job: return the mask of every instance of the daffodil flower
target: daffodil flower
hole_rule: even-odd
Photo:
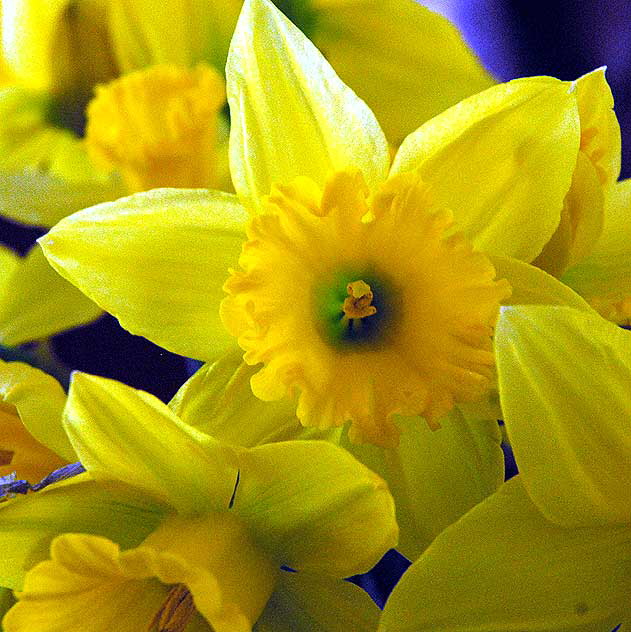
[[[554,233],[575,166],[580,128],[576,95],[565,83],[549,78],[534,78],[496,86],[465,101],[425,124],[404,141],[391,166],[386,139],[370,110],[340,80],[310,42],[269,1],[246,1],[233,39],[227,67],[227,88],[231,111],[231,170],[238,197],[207,191],[158,190],[95,207],[63,220],[40,242],[54,267],[120,320],[123,326],[183,355],[209,360],[227,345],[220,319],[244,350],[246,363],[265,365],[250,381],[256,396],[271,401],[289,394],[298,398],[297,415],[304,424],[325,428],[351,421],[352,440],[393,446],[399,433],[392,415],[423,415],[432,428],[459,402],[477,401],[489,390],[493,379],[491,337],[500,302],[509,296],[508,282],[495,280],[495,269],[485,253],[533,260]],[[518,289],[523,284],[521,264],[504,261],[502,271]],[[223,287],[227,268],[234,270]]]
[[[0,361],[0,477],[12,476],[16,479],[35,483],[57,468],[77,459],[76,455],[62,429],[61,420],[66,396],[61,386],[55,379],[41,371],[20,362],[8,362]]]
[[[521,473],[440,535],[400,581],[384,611],[380,631],[393,632],[436,630],[463,632],[477,630],[608,631],[631,624],[631,503],[628,488],[631,477],[631,399],[628,392],[631,379],[631,334],[594,315],[562,307],[527,307],[505,308],[495,331],[500,391],[507,430]]]
[[[368,570],[397,539],[393,502],[384,482],[340,448],[322,441],[281,442],[248,450],[228,446],[184,423],[164,404],[152,396],[107,379],[75,373],[63,421],[71,441],[92,479],[58,485],[0,508],[0,540],[5,551],[10,549],[17,519],[27,528],[17,554],[0,563],[0,579],[17,590],[18,602],[2,620],[6,632],[22,630],[117,630],[133,632],[142,629],[248,631],[256,623],[260,630],[373,630],[379,610],[361,590],[340,580],[344,576]],[[111,492],[109,515],[99,502]],[[49,561],[41,547],[52,539]],[[25,560],[30,559],[32,566],[22,582]],[[89,607],[89,622],[79,614]],[[66,511],[74,506],[74,517]],[[130,519],[120,519],[128,511]]]

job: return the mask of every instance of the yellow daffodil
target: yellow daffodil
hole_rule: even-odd
[[[24,535],[17,554],[0,563],[0,580],[17,590],[18,602],[3,619],[3,630],[81,630],[135,632],[142,629],[248,631],[256,623],[260,630],[374,630],[378,611],[366,594],[340,578],[369,569],[397,539],[393,503],[385,483],[340,448],[321,441],[283,442],[247,450],[228,446],[182,422],[167,406],[152,396],[103,378],[74,374],[63,422],[73,445],[92,479],[56,486],[0,508],[0,540],[7,551],[18,519],[35,526],[35,534]],[[101,521],[80,532],[90,522],[91,508]],[[97,500],[109,494],[109,515]],[[52,539],[49,561],[42,549]],[[64,509],[73,504],[75,519]],[[89,621],[79,614],[89,607]],[[121,512],[128,512],[130,520],[121,520]],[[25,578],[22,566],[30,558]]]
[[[388,144],[371,111],[344,85],[309,41],[268,1],[246,1],[235,33],[227,65],[227,88],[231,111],[231,171],[238,197],[216,192],[159,190],[94,207],[65,219],[40,241],[52,265],[130,329],[184,355],[210,360],[226,345],[218,310],[226,270],[239,264],[224,286],[221,320],[245,352],[245,362],[265,365],[251,380],[256,395],[270,401],[288,394],[298,399],[297,413],[303,424],[331,427],[352,420],[351,439],[383,445],[395,445],[399,433],[393,415],[423,415],[432,428],[458,403],[481,399],[493,381],[491,337],[500,302],[510,294],[507,281],[495,281],[495,267],[483,253],[533,260],[555,232],[574,169],[581,135],[576,93],[552,77],[520,80],[488,89],[429,121],[405,140],[390,167]],[[519,294],[527,276],[518,262],[494,257]]]
[[[54,470],[71,461],[77,461],[76,456],[61,427],[62,412],[67,397],[60,385],[55,379],[39,370],[19,362],[8,362],[0,361],[0,477],[14,476],[15,480],[25,480],[31,483],[35,483]]]
[[[521,473],[439,536],[402,579],[385,608],[380,630],[387,632],[510,630],[564,632],[613,630],[631,624],[631,502],[627,487],[631,478],[631,400],[628,386],[631,379],[630,334],[594,315],[564,307],[546,308],[531,306],[504,309],[496,330],[499,381],[505,422]]]

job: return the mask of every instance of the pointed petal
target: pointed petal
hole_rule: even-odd
[[[61,386],[54,378],[40,370],[20,362],[11,362],[7,363],[0,361],[0,401],[15,407],[22,422],[31,435],[38,441],[69,462],[77,460],[76,455],[62,427],[62,414],[66,399],[66,395]]]
[[[605,307],[611,306],[631,295],[631,227],[629,223],[629,212],[631,208],[631,178],[615,184],[610,193],[605,209],[605,218],[603,232],[592,253],[564,274],[563,281],[587,298],[591,299]]]
[[[126,193],[120,179],[114,176],[110,178],[88,179],[78,182],[68,182],[50,173],[33,168],[28,168],[21,171],[9,173],[0,173],[0,214],[23,223],[50,227],[66,216],[76,211],[101,202],[118,199]]]
[[[233,453],[230,448],[218,445],[215,441],[180,421],[164,403],[146,392],[138,391],[116,381],[80,373],[74,373],[64,417],[64,425],[82,463],[94,478],[100,480],[117,480],[142,490],[154,498],[169,504],[181,513],[193,513],[216,508],[225,509],[229,504],[237,475]]]
[[[256,625],[257,632],[346,632],[350,630],[354,632],[375,632],[378,623],[379,611],[375,604],[363,590],[349,582],[320,575],[301,572],[295,573],[283,572],[272,596]]]
[[[606,67],[602,67],[580,77],[573,84],[576,90],[581,127],[581,150],[585,153],[596,169],[599,179],[604,186],[610,186],[616,182],[620,173],[621,147],[620,127],[613,109],[614,102],[611,90],[605,78]]]
[[[63,532],[74,531],[99,534],[114,539],[125,548],[137,545],[151,532],[164,517],[166,508],[124,485],[110,484],[106,488],[91,480],[86,473],[73,479],[68,483],[50,487],[40,492],[0,504],[0,547],[3,553],[0,559],[0,585],[20,590],[26,570],[39,561],[48,557],[48,546],[53,537]]]
[[[256,538],[285,565],[298,570],[315,570],[341,578],[369,570],[387,550],[395,545],[398,535],[392,498],[384,482],[341,448],[323,441],[288,441],[256,447],[243,454],[240,480],[235,496],[234,511],[248,522]]]
[[[584,299],[565,284],[539,268],[516,259],[491,254],[490,259],[496,271],[496,278],[507,279],[512,289],[512,294],[502,302],[506,305],[526,305],[530,304],[553,305],[563,305],[591,313],[592,309]]]
[[[420,418],[406,418],[399,421],[402,430],[399,446],[385,450],[368,445],[357,445],[347,442],[343,444],[354,456],[386,480],[394,498],[400,532],[399,550],[410,559],[416,559],[440,532],[489,495],[496,491],[504,477],[503,454],[500,447],[501,435],[496,421],[466,419],[460,411],[456,410],[440,422],[441,428],[432,432]]]
[[[404,141],[394,161],[391,175],[416,169],[431,187],[437,202],[452,209],[458,226],[479,250],[530,261],[537,256],[558,225],[565,195],[569,189],[578,151],[580,127],[576,98],[565,83],[547,77],[534,77],[498,85],[465,100],[426,123]]]
[[[631,476],[631,428],[626,421],[631,418],[631,396],[629,392],[631,377],[631,334],[595,315],[562,307],[529,306],[504,308],[497,326],[495,339],[500,395],[507,430],[524,483],[534,502],[548,519],[557,524],[568,526],[631,522],[631,497],[627,486]]]
[[[529,499],[516,476],[492,496],[439,536],[431,547],[405,574],[395,588],[386,605],[379,628],[380,632],[458,632],[542,630],[560,632],[589,632],[611,630],[631,615],[628,597],[631,586],[631,531],[628,526],[569,530],[552,525],[542,517]]]
[[[232,40],[227,66],[227,90],[231,113],[230,159],[235,189],[251,210],[260,210],[260,196],[269,194],[274,182],[288,183],[298,176],[310,176],[321,188],[331,171],[352,167],[360,169],[371,190],[386,177],[389,162],[387,142],[372,112],[337,76],[328,63],[304,35],[267,0],[246,0]]]
[[[58,274],[47,261],[37,244],[20,263],[19,267],[9,280],[4,295],[0,297],[0,343],[9,346],[16,346],[25,342],[47,337],[73,327],[91,322],[101,314],[101,309],[77,289]]]
[[[141,335],[176,353],[202,359],[211,359],[224,349],[229,338],[219,319],[219,304],[224,295],[222,287],[231,265],[236,264],[244,236],[241,230],[247,215],[232,195],[204,190],[159,189],[96,206],[65,219],[40,240],[44,252],[55,269],[77,286],[98,304],[118,318],[122,326],[134,334]]]
[[[495,82],[481,65],[458,31],[447,19],[419,4],[405,0],[360,1],[350,2],[346,0],[317,0],[312,5],[318,10],[317,27],[313,39],[345,83],[351,86],[373,109],[389,140],[395,146],[423,123],[464,98],[490,87]]]
[[[250,385],[250,379],[258,369],[245,364],[242,359],[243,350],[233,348],[213,364],[201,367],[179,390],[169,405],[180,419],[219,440],[239,446],[252,447],[262,444],[308,437],[322,432],[302,426],[295,415],[295,404],[289,400],[281,400],[274,402],[264,402],[253,395]]]

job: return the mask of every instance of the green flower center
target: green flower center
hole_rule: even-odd
[[[378,348],[382,346],[392,329],[394,319],[396,294],[390,284],[369,271],[356,272],[346,271],[338,274],[335,278],[316,287],[314,294],[314,304],[317,324],[321,337],[329,344],[338,349],[356,350],[360,347]]]

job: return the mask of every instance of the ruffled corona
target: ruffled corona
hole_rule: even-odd
[[[224,288],[229,295],[222,303],[222,320],[244,350],[246,363],[265,365],[251,380],[253,392],[263,400],[276,400],[288,394],[298,398],[297,414],[304,425],[326,428],[351,421],[350,439],[385,446],[396,444],[399,434],[392,415],[422,415],[433,429],[456,402],[474,401],[486,394],[493,376],[492,334],[501,301],[511,293],[507,281],[495,281],[495,270],[485,255],[474,251],[464,237],[453,232],[451,212],[434,206],[427,188],[414,172],[389,179],[371,202],[361,174],[349,171],[333,174],[322,193],[309,179],[299,178],[289,185],[276,185],[266,200],[266,212],[250,222],[239,263],[242,269],[233,271]]]
[[[95,97],[89,105],[86,138],[88,150],[95,161],[103,166],[120,170],[130,191],[134,192],[159,187],[208,187],[216,184],[218,115],[225,102],[225,90],[223,79],[209,66],[201,64],[193,69],[162,65],[131,73],[97,88]]]

